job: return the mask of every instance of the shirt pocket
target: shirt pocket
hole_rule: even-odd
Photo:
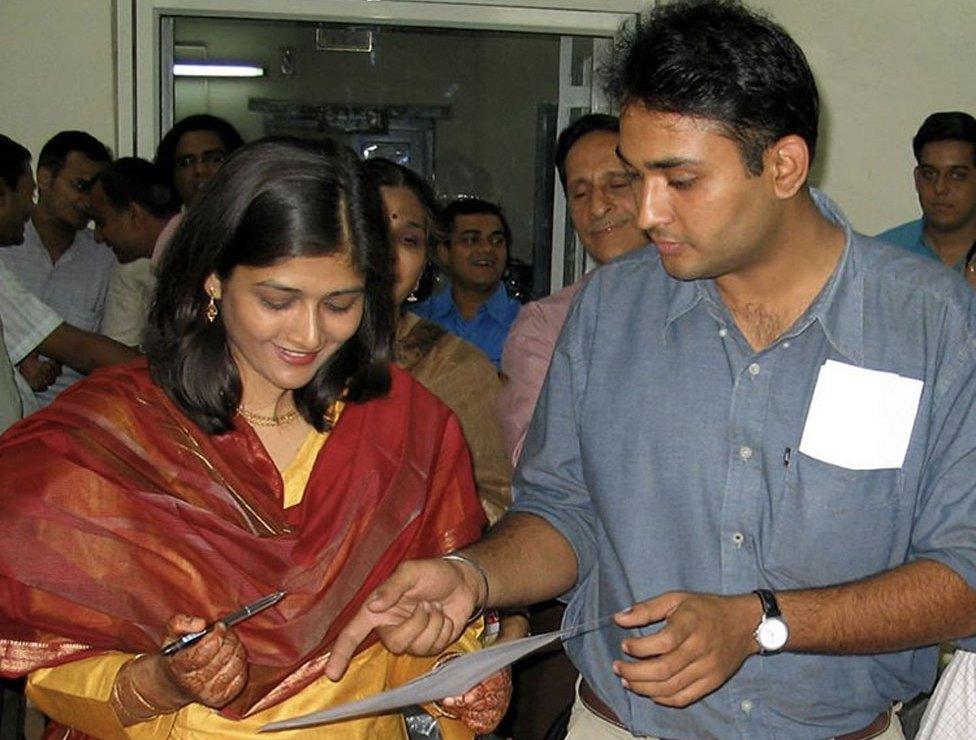
[[[831,585],[870,575],[889,568],[893,552],[898,546],[898,528],[901,517],[899,493],[904,483],[901,469],[853,470],[824,462],[795,451],[788,464],[785,484],[781,498],[773,507],[768,521],[769,547],[763,559],[763,567],[779,587],[809,587]]]

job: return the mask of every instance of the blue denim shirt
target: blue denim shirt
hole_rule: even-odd
[[[500,365],[502,350],[510,328],[522,305],[518,301],[508,296],[504,284],[499,283],[497,288],[488,300],[479,309],[475,317],[469,321],[462,316],[454,303],[450,286],[408,309],[420,317],[434,322],[478,347],[485,353],[497,369]]]
[[[533,513],[547,519],[573,545],[579,561],[579,579],[567,598],[566,626],[583,623],[671,589],[738,595],[760,587],[782,590],[839,584],[922,558],[943,562],[976,587],[976,296],[960,277],[934,263],[853,232],[834,204],[814,190],[819,208],[844,227],[848,242],[834,274],[804,315],[772,345],[756,353],[744,338],[710,280],[681,282],[666,275],[655,249],[639,250],[600,268],[579,295],[559,340],[516,474],[513,511]],[[836,656],[787,653],[750,657],[724,686],[688,708],[667,708],[625,690],[610,670],[624,632],[613,626],[567,640],[565,648],[583,675],[633,733],[665,737],[820,738],[860,729],[894,702],[930,688],[937,667],[935,648],[876,655]],[[905,461],[900,469],[848,470],[797,452],[818,372],[827,359],[924,381]]]
[[[914,253],[934,260],[941,261],[940,257],[924,238],[924,220],[920,218],[889,229],[877,235],[877,239],[900,247]],[[965,256],[952,268],[962,273],[965,268]]]

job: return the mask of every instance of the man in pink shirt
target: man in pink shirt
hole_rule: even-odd
[[[634,224],[634,199],[626,172],[616,152],[620,124],[616,117],[592,113],[577,120],[560,134],[556,149],[556,164],[569,207],[571,220],[585,251],[599,265],[649,243],[645,234]],[[512,326],[502,353],[501,370],[505,382],[499,400],[499,415],[513,465],[518,462],[527,430],[560,333],[574,297],[584,280],[580,280],[548,297],[523,306]],[[516,674],[514,737],[519,738],[542,738],[557,716],[573,703],[576,671],[559,646],[518,667]],[[529,616],[533,633],[558,629],[564,606],[554,601],[534,606]]]
[[[633,197],[625,170],[616,153],[620,124],[616,117],[600,114],[588,114],[567,127],[559,136],[556,149],[556,164],[570,211],[572,223],[587,254],[599,265],[648,243],[646,235],[634,224]],[[521,310],[509,333],[502,355],[501,370],[507,380],[499,401],[499,415],[514,467],[518,460],[526,433],[559,335],[575,294],[582,284],[580,280],[546,298],[526,304]]]

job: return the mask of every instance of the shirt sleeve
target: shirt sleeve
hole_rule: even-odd
[[[926,431],[930,439],[919,485],[918,501],[909,554],[910,559],[928,559],[943,563],[963,578],[971,588],[976,589],[976,348],[967,342],[941,370],[934,382],[932,409]]]
[[[119,265],[113,271],[109,279],[101,328],[101,333],[127,346],[136,347],[141,344],[146,321],[147,297],[146,287],[135,272],[136,266],[126,269],[129,265]]]
[[[51,668],[38,669],[29,674],[26,693],[33,703],[46,715],[66,726],[82,731],[88,735],[106,740],[129,738],[167,738],[177,717],[176,713],[161,715],[154,720],[125,728],[121,725],[110,704],[111,692],[117,675],[123,666],[137,656],[118,652],[110,652],[96,657],[71,662]]]
[[[551,524],[574,549],[578,561],[577,584],[583,581],[596,563],[596,519],[591,499],[585,482],[580,443],[581,417],[580,413],[587,390],[587,361],[592,335],[597,283],[592,281],[572,310],[556,346],[535,412],[530,423],[521,457],[514,478],[512,511],[537,515]]]
[[[0,260],[0,320],[3,324],[5,340],[12,365],[17,365],[63,322],[60,316],[26,289],[9,269]]]
[[[501,368],[505,381],[498,400],[498,414],[512,464],[516,465],[521,454],[527,432],[553,353],[558,332],[554,333],[545,320],[543,313],[535,303],[529,303],[522,308],[512,327],[502,353]]]

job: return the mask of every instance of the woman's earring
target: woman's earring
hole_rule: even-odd
[[[210,300],[208,305],[205,311],[205,315],[208,323],[213,323],[219,312],[215,302],[215,299],[213,295],[210,295]]]

